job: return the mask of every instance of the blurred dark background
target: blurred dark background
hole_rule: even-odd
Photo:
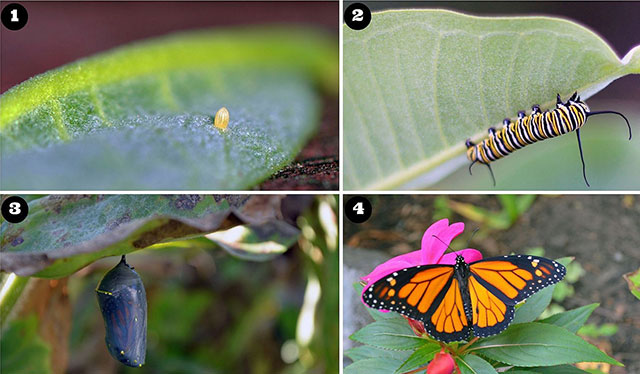
[[[180,30],[276,23],[298,24],[304,26],[316,26],[338,35],[339,13],[338,1],[316,2],[144,2],[20,2],[28,11],[28,21],[25,27],[18,31],[11,31],[3,27],[0,37],[0,92],[4,92],[13,86],[35,75],[86,56],[137,40],[161,35]],[[1,7],[13,2],[2,1]]]
[[[640,45],[640,2],[618,2],[614,1],[608,2],[593,1],[583,2],[532,1],[501,2],[479,1],[471,2],[467,1],[441,2],[401,1],[394,2],[384,1],[357,1],[367,5],[372,12],[394,9],[416,9],[435,8],[451,10],[478,16],[550,16],[564,18],[581,24],[591,29],[610,44],[621,60],[634,46]],[[627,99],[631,97],[640,97],[640,75],[634,75],[612,82],[606,89],[606,98],[611,99]],[[354,1],[344,1],[344,9],[349,5]]]

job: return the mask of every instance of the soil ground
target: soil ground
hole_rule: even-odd
[[[317,133],[301,151],[293,162],[273,175],[261,184],[259,189],[264,190],[337,190],[339,185],[339,129],[338,125],[339,105],[336,97],[325,97],[321,123]]]
[[[459,240],[452,244],[454,249],[467,247],[480,249],[485,257],[512,253],[522,253],[531,248],[544,247],[545,257],[554,258],[574,256],[587,273],[574,285],[576,293],[572,297],[565,299],[562,305],[568,309],[596,302],[601,303],[587,322],[596,324],[613,323],[620,327],[616,335],[589,340],[623,363],[625,367],[611,367],[609,372],[613,374],[640,373],[640,312],[640,301],[632,296],[622,275],[640,268],[640,195],[572,195],[566,196],[545,195],[537,197],[532,206],[507,230],[492,230],[485,225],[467,219],[455,213],[450,214],[450,222],[465,221],[465,231]],[[437,214],[441,212],[442,200],[432,195],[408,195],[398,196],[389,195],[385,196],[368,196],[374,208],[371,218],[363,224],[356,224],[344,219],[344,241],[346,246],[373,249],[384,252],[387,257],[396,255],[420,248],[420,241],[425,229],[439,218]],[[501,210],[500,201],[493,195],[449,195],[449,201],[464,202],[496,212]],[[466,244],[475,228],[480,228],[468,246]],[[348,258],[353,257],[345,252],[345,266],[349,266]]]

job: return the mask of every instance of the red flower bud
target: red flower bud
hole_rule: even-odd
[[[403,315],[402,315],[407,321],[409,325],[415,334],[420,337],[427,332],[426,331],[424,325],[422,322],[412,319]]]
[[[445,352],[444,347],[440,352],[436,354],[433,360],[428,364],[426,374],[450,374],[454,372],[455,364],[454,360],[450,354]]]

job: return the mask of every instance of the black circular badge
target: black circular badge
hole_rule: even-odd
[[[346,217],[351,221],[355,223],[362,223],[368,220],[372,213],[372,206],[368,199],[362,196],[356,196],[349,199],[345,205],[344,210]]]
[[[26,25],[28,18],[28,14],[26,9],[21,5],[16,3],[12,3],[7,5],[2,9],[1,16],[1,21],[4,26],[8,29],[14,31],[20,30]]]
[[[20,223],[27,217],[29,209],[27,202],[22,198],[18,196],[11,196],[2,201],[1,211],[2,217],[7,221],[11,223]]]
[[[370,24],[371,20],[371,13],[368,7],[361,3],[353,3],[346,8],[344,15],[344,20],[348,27],[354,30],[363,30]]]

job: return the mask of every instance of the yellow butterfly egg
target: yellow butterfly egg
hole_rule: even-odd
[[[219,109],[215,115],[214,122],[214,126],[217,128],[224,130],[227,128],[229,121],[229,114],[228,110],[224,107],[223,107]]]

